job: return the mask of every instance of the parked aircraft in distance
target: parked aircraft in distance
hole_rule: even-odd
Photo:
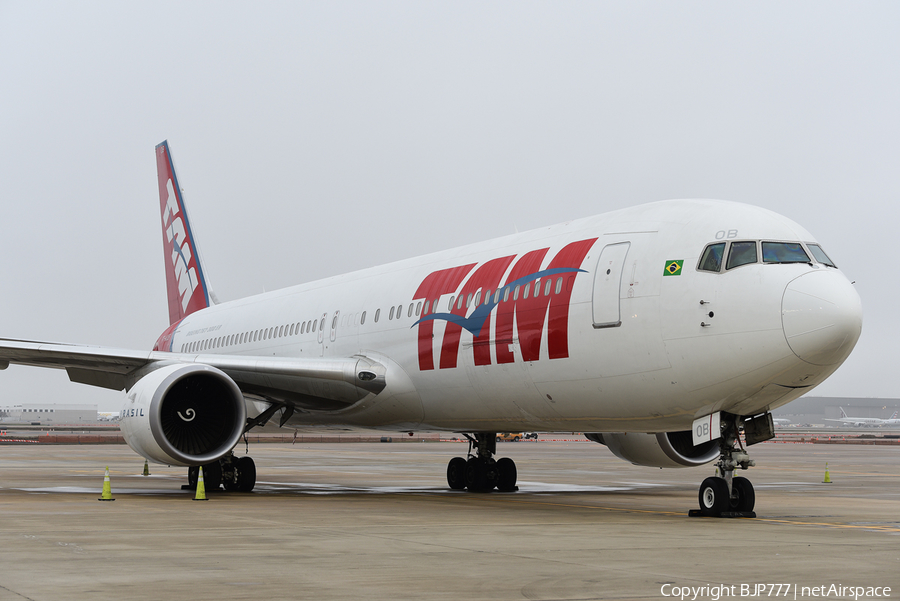
[[[791,424],[791,420],[784,418],[773,418],[773,422],[775,426],[782,426]]]
[[[699,466],[717,460],[721,476],[704,479],[698,496],[702,513],[751,512],[756,501],[751,483],[733,472],[754,465],[739,437],[749,445],[774,436],[770,411],[804,394],[830,376],[850,354],[861,332],[861,305],[855,289],[810,233],[782,215],[749,205],[715,200],[673,200],[646,204],[228,302],[214,303],[166,141],[156,148],[170,323],[150,352],[6,339],[0,341],[0,368],[12,363],[65,369],[72,381],[127,392],[119,423],[129,446],[151,461],[187,467],[193,483],[202,464],[207,487],[248,491],[255,485],[256,468],[251,458],[232,453],[243,433],[276,417],[282,426],[341,425],[393,431],[444,431],[462,433],[470,440],[468,456],[450,459],[446,473],[450,489],[516,491],[517,467],[509,457],[497,458],[497,432],[582,432],[628,462],[655,467]]]
[[[828,421],[840,422],[855,427],[872,427],[890,425],[900,425],[900,419],[897,419],[898,413],[896,410],[891,417],[886,419],[870,417],[849,417],[844,410],[840,406],[841,417],[836,419],[830,418],[824,418]]]

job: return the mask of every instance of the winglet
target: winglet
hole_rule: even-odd
[[[164,141],[156,147],[156,153],[166,271],[167,293],[170,324],[176,324],[186,316],[196,311],[210,306],[211,293],[206,280],[184,203],[182,192],[179,186],[168,144]]]

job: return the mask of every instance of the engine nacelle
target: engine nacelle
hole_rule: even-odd
[[[720,454],[718,440],[707,441],[695,447],[692,441],[692,431],[687,431],[655,433],[586,433],[585,436],[590,440],[606,445],[613,454],[636,465],[652,467],[694,467],[706,464],[718,458]]]
[[[151,372],[139,380],[129,391],[121,414],[120,427],[126,441],[134,451],[150,460],[169,465],[189,466],[205,464],[218,459],[228,453],[238,442],[244,431],[247,413],[243,395],[234,381],[219,369],[204,365],[193,364],[189,365],[169,365]]]

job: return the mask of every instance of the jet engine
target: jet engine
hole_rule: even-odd
[[[128,393],[121,417],[120,427],[126,441],[134,451],[150,460],[169,465],[190,466],[206,464],[226,455],[238,442],[245,429],[247,412],[243,395],[234,381],[222,371],[207,365],[192,364],[188,365],[169,365],[153,371],[138,380]]]
[[[718,440],[708,441],[694,447],[692,440],[692,431],[654,433],[585,433],[587,439],[606,445],[615,456],[637,465],[662,468],[685,467],[696,467],[717,459],[720,454]]]

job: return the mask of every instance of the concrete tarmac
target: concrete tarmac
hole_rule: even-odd
[[[697,507],[698,485],[715,467],[668,470],[635,467],[614,457],[600,444],[576,441],[500,443],[497,450],[518,463],[519,493],[472,494],[447,490],[444,471],[451,456],[465,456],[465,443],[259,444],[249,448],[259,471],[254,493],[209,492],[207,502],[192,501],[193,492],[179,490],[187,469],[151,465],[151,476],[142,477],[143,460],[123,445],[29,445],[0,447],[0,601],[80,599],[273,599],[663,599],[677,587],[734,586],[724,598],[774,598],[774,591],[753,596],[757,584],[790,584],[781,597],[814,598],[801,587],[831,586],[893,587],[889,598],[900,598],[900,447],[763,443],[750,448],[758,466],[745,473],[756,487],[756,519],[689,518],[688,511]],[[114,502],[99,502],[105,466],[110,468]],[[822,483],[827,461],[832,483]],[[715,594],[701,592],[696,599],[716,599]]]

